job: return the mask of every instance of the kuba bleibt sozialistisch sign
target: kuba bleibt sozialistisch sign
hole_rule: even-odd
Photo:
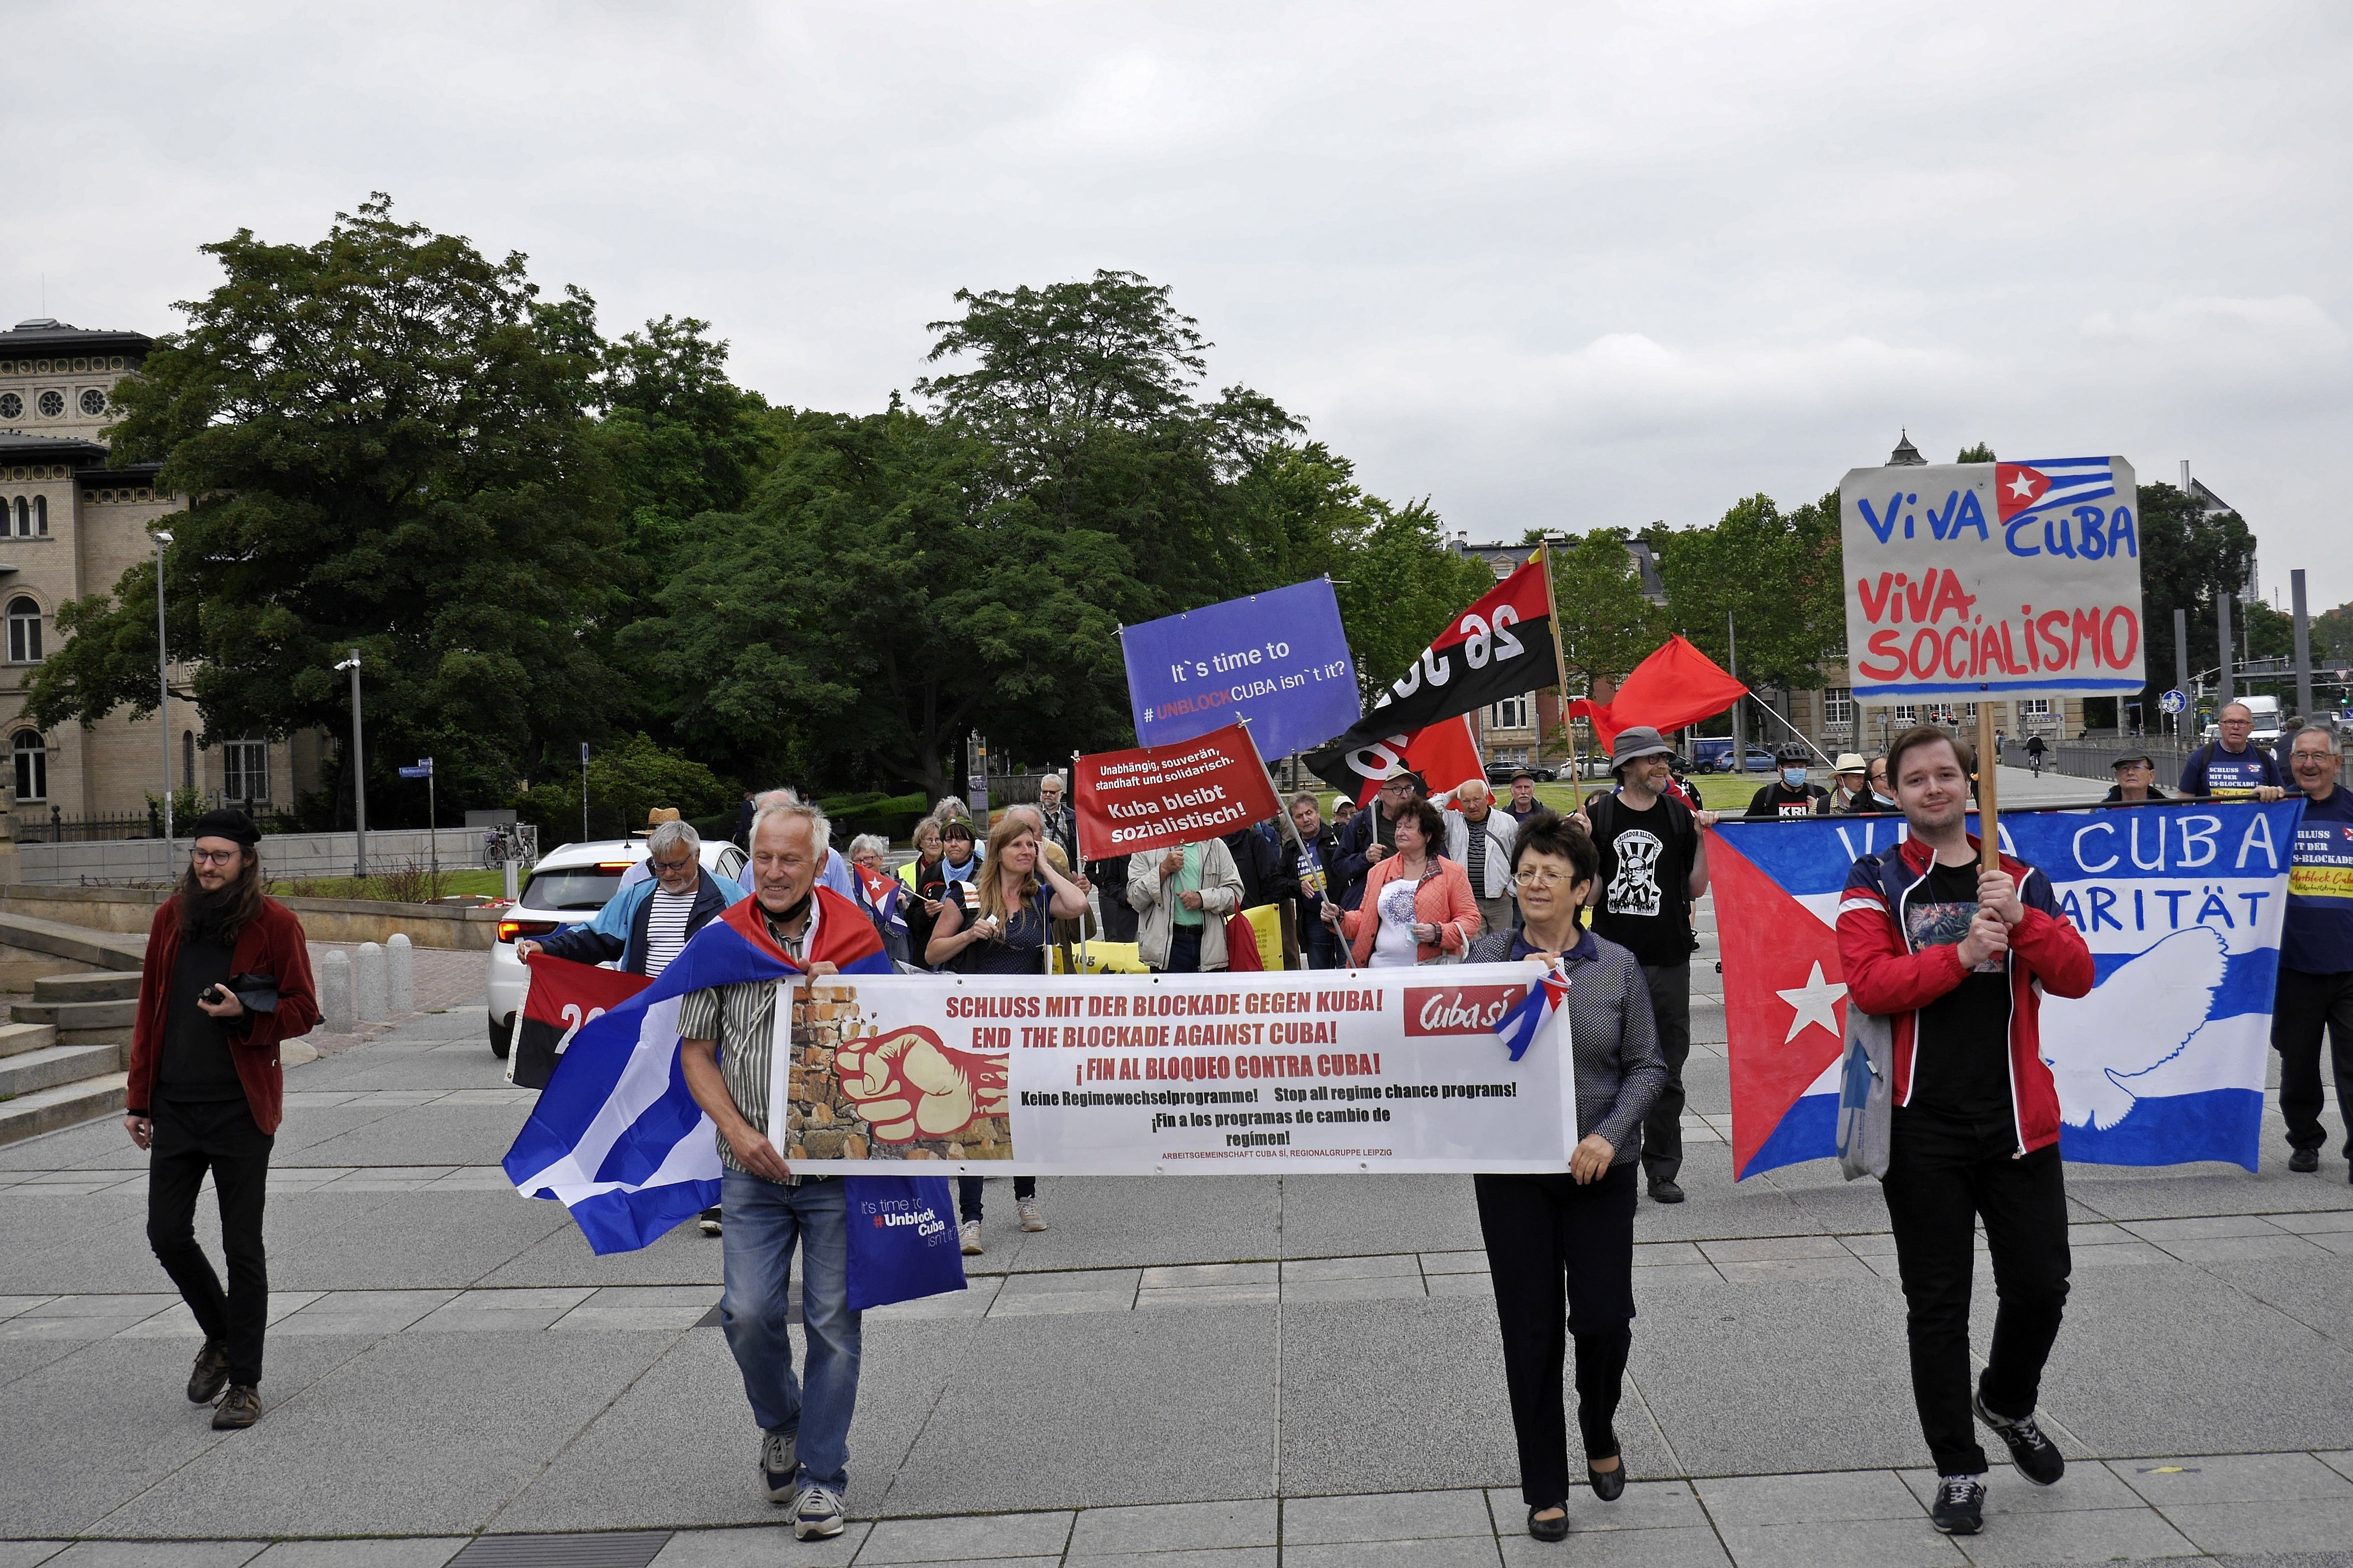
[[[1904,701],[1992,692],[2105,694],[2137,691],[2145,684],[2137,503],[2134,470],[2121,457],[1858,469],[1841,482],[1844,591],[1854,696],[1863,701]]]

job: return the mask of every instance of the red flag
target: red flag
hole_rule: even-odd
[[[1360,807],[1369,805],[1378,791],[1381,773],[1398,761],[1423,776],[1430,795],[1442,795],[1469,781],[1484,779],[1483,764],[1466,714],[1355,750],[1348,764],[1365,777],[1356,800]]]
[[[1747,689],[1682,637],[1673,637],[1628,675],[1608,704],[1596,704],[1581,698],[1569,703],[1570,715],[1588,718],[1601,744],[1608,746],[1620,730],[1639,725],[1655,728],[1664,734],[1727,710]]]
[[[651,984],[647,975],[610,970],[562,959],[541,952],[530,960],[525,1005],[512,1042],[514,1082],[518,1087],[544,1089],[559,1058],[581,1027]]]

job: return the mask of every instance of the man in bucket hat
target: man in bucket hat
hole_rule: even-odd
[[[1641,965],[1669,1077],[1644,1123],[1641,1159],[1652,1199],[1679,1204],[1685,1196],[1677,1181],[1683,1158],[1680,1121],[1685,1100],[1682,1073],[1690,1050],[1690,966],[1694,940],[1691,904],[1707,889],[1708,870],[1701,828],[1714,826],[1717,814],[1704,810],[1694,813],[1668,793],[1673,750],[1654,727],[1632,726],[1617,733],[1609,762],[1619,787],[1577,814],[1599,851],[1599,873],[1594,883],[1592,931],[1630,951]]]

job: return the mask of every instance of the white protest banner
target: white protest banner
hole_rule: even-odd
[[[1082,1174],[1347,1172],[1561,1172],[1577,1140],[1567,1007],[1555,1008],[1518,1061],[1493,1028],[1542,973],[1522,963],[1318,973],[1060,977],[837,975],[796,990],[774,1056],[771,1136],[796,1169],[828,1173]]]
[[[2102,458],[1854,469],[1841,484],[1848,644],[1856,700],[1886,702],[1987,692],[2112,693],[2139,691],[2144,682],[2136,476],[2123,458]]]

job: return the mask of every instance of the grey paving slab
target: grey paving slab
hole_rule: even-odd
[[[575,1228],[569,1215],[557,1205],[523,1199],[512,1194],[426,1191],[405,1194],[355,1194],[338,1201],[331,1190],[291,1199],[287,1207],[338,1202],[366,1205],[362,1220],[344,1228],[319,1230],[296,1246],[271,1245],[271,1279],[290,1289],[350,1289],[474,1286],[559,1228]]]
[[[2245,1262],[2211,1270],[2234,1288],[2274,1308],[2341,1345],[2353,1346],[2353,1258],[2332,1257],[2290,1263],[2277,1260]],[[2320,1239],[2339,1239],[2332,1234]]]
[[[1926,1518],[1916,1513],[1908,1518],[1851,1520],[1831,1524],[1800,1523],[1722,1527],[1721,1539],[1736,1568],[1962,1568],[1968,1561],[1953,1540],[1938,1533]]]
[[[1469,1176],[1387,1173],[1361,1176],[1332,1175],[1297,1176],[1282,1178],[1280,1252],[1283,1258],[1356,1257],[1407,1252],[1462,1250],[1481,1245],[1476,1211]]]
[[[877,1522],[858,1559],[861,1564],[914,1564],[1021,1556],[1059,1556],[1070,1540],[1074,1516],[1067,1510],[945,1519],[887,1520]]]
[[[1639,1530],[1707,1529],[1714,1527],[1687,1480],[1675,1479],[1652,1481],[1631,1480],[1616,1501],[1604,1502],[1585,1486],[1574,1487],[1565,1507],[1573,1533]],[[1527,1505],[1516,1489],[1489,1489],[1489,1509],[1504,1536],[1524,1529]]]
[[[756,1467],[760,1438],[744,1394],[742,1377],[720,1330],[699,1328],[678,1338],[572,1441],[561,1462],[536,1475],[497,1515],[495,1527],[503,1532],[762,1525],[780,1518],[782,1510],[766,1500]],[[953,1370],[969,1363],[974,1323],[881,1321],[871,1314],[865,1319],[859,1401],[849,1436],[849,1508],[862,1517],[879,1510],[915,1437],[936,1409]],[[792,1331],[796,1369],[806,1366],[805,1336]]]
[[[2043,1407],[2099,1454],[2339,1447],[2353,1440],[2353,1403],[2342,1392],[2353,1384],[2353,1353],[2200,1268],[2178,1264],[2138,1269],[2085,1271],[2073,1279],[2066,1317],[2043,1382]]]
[[[450,1289],[418,1290],[353,1290],[323,1292],[305,1307],[279,1322],[271,1331],[276,1336],[327,1335],[378,1335],[398,1332],[454,1299],[458,1292]]]
[[[475,1283],[490,1286],[571,1285],[708,1285],[715,1290],[722,1281],[723,1263],[722,1240],[702,1236],[694,1225],[681,1225],[645,1248],[600,1258],[593,1252],[575,1226],[565,1219],[543,1238],[485,1274]],[[533,1207],[563,1215],[559,1206],[546,1201],[518,1199]]]
[[[1068,1317],[978,1321],[955,1359],[940,1364],[953,1374],[877,1511],[896,1515],[992,1510],[1210,1500],[1267,1494],[1274,1470],[1275,1314],[1272,1309],[1219,1308]],[[975,1443],[976,1422],[1008,1437]]]
[[[1282,1298],[1279,1287],[1271,1283],[1206,1286],[1169,1289],[1144,1289],[1139,1292],[1134,1306],[1140,1310],[1176,1307],[1192,1307],[1273,1303]]]
[[[2131,1461],[2103,1462],[2076,1456],[2070,1458],[2062,1481],[2047,1488],[2022,1479],[2006,1463],[1995,1463],[1984,1479],[1987,1491],[1984,1506],[1985,1516],[2129,1509],[2144,1502],[2115,1472]],[[1931,1468],[1905,1469],[1901,1475],[1925,1515],[1932,1504],[1939,1478]]]
[[[1103,1554],[1073,1552],[1060,1560],[1061,1568],[1275,1568],[1281,1557],[1278,1549],[1272,1546],[1201,1549],[1173,1554],[1156,1552],[1141,1552]]]
[[[2337,1233],[2353,1233],[2353,1209],[2339,1209],[2304,1214],[2267,1215],[2274,1226],[2296,1234],[2312,1235]]]
[[[1029,1235],[1015,1228],[1009,1183],[989,1182],[985,1188],[987,1266],[1027,1272],[1108,1266],[1133,1267],[1272,1258],[1277,1255],[1283,1226],[1284,1194],[1277,1183],[1262,1178],[1187,1176],[1179,1180],[1150,1177],[1042,1177],[1037,1195],[1050,1229]]]
[[[1475,1489],[1400,1491],[1357,1495],[1288,1497],[1283,1507],[1282,1525],[1285,1549],[1307,1544],[1397,1542],[1454,1537],[1493,1536],[1494,1529],[1484,1493]]]
[[[1926,1464],[1927,1458],[1912,1406],[1902,1299],[1892,1283],[1875,1280],[1850,1284],[1797,1281],[1765,1288],[1688,1279],[1650,1285],[1650,1269],[1638,1279],[1640,1314],[1634,1326],[1630,1368],[1675,1454],[1691,1473],[1736,1475]],[[1820,1326],[1834,1321],[1840,1331],[1825,1334]]]
[[[2318,1452],[2315,1457],[2340,1473],[2353,1479],[2353,1451]]]
[[[862,1546],[871,1527],[866,1521],[847,1521],[841,1534],[828,1541],[797,1542],[782,1522],[755,1528],[686,1530],[676,1532],[653,1561],[651,1568],[743,1568],[745,1563],[777,1562],[797,1568],[847,1568]]]
[[[1314,1281],[1344,1280],[1380,1278],[1419,1278],[1421,1271],[1418,1256],[1411,1254],[1285,1261],[1281,1268],[1281,1279],[1286,1286]]]
[[[902,1320],[975,1318],[986,1315],[1003,1282],[1003,1277],[983,1277],[968,1279],[965,1289],[869,1310],[862,1315],[868,1325],[882,1320]]]
[[[1692,1483],[1713,1520],[1720,1528],[1761,1527],[1865,1520],[1915,1520],[1922,1517],[1921,1503],[1894,1471],[1874,1469],[1816,1474],[1703,1478]]]
[[[272,1535],[454,1533],[480,1529],[655,1358],[666,1342],[638,1333],[566,1335],[557,1354],[543,1333],[486,1333],[386,1336],[274,1409],[266,1403],[262,1423],[212,1447],[107,1516],[105,1528],[125,1535],[157,1536],[258,1531]],[[336,1476],[333,1487],[287,1487],[282,1479],[295,1473]]]
[[[1484,1249],[1425,1253],[1419,1255],[1424,1277],[1443,1275],[1489,1272],[1490,1263]]]
[[[2199,1549],[2155,1512],[2145,1508],[2121,1510],[2091,1510],[2053,1512],[2014,1524],[1989,1524],[1981,1535],[1955,1539],[1971,1563],[2005,1567],[2016,1565],[2152,1559],[2199,1555]]]
[[[544,1329],[594,1295],[592,1287],[480,1289],[461,1292],[409,1325],[409,1332],[472,1331]]]
[[[71,1542],[64,1541],[17,1540],[14,1541],[0,1541],[0,1568],[36,1568],[69,1548]]]
[[[1139,1283],[1144,1289],[1168,1289],[1212,1287],[1274,1285],[1280,1279],[1280,1263],[1271,1260],[1262,1261],[1157,1267],[1142,1269]]]
[[[86,1341],[42,1340],[0,1340],[0,1387],[4,1387],[51,1363],[75,1353]]]
[[[1201,1550],[1274,1547],[1281,1537],[1278,1504],[1271,1497],[1247,1500],[1089,1509],[1079,1513],[1067,1548],[1071,1557]],[[1190,1558],[1180,1568],[1198,1568]]]
[[[2164,1515],[2174,1527],[2201,1549],[2217,1553],[2335,1552],[2353,1542],[2353,1496],[2324,1499],[2276,1499],[2264,1501],[2221,1502],[2166,1507]]]
[[[268,1544],[263,1541],[220,1541],[191,1542],[84,1541],[48,1561],[49,1568],[235,1568],[254,1559]]]
[[[1292,1568],[1498,1568],[1500,1559],[1494,1536],[1436,1540],[1285,1546],[1282,1560]]]
[[[1284,1284],[1282,1294],[1286,1303],[1306,1304],[1314,1302],[1363,1301],[1422,1298],[1429,1294],[1418,1271],[1412,1274],[1349,1279],[1309,1280]]]
[[[255,1568],[441,1568],[469,1543],[465,1537],[417,1537],[401,1539],[280,1541],[253,1560]]]
[[[2181,1506],[2229,1502],[2353,1499],[2353,1482],[2308,1453],[2278,1453],[2113,1460],[2108,1467],[2138,1497],[2168,1511]]]
[[[1505,1568],[1559,1568],[1565,1560],[1574,1562],[1577,1568],[1727,1568],[1730,1562],[1715,1531],[1702,1527],[1572,1534],[1566,1545],[1574,1551],[1574,1559],[1565,1559],[1563,1545],[1539,1542],[1525,1535],[1524,1524],[1517,1534],[1504,1534],[1499,1545]]]

